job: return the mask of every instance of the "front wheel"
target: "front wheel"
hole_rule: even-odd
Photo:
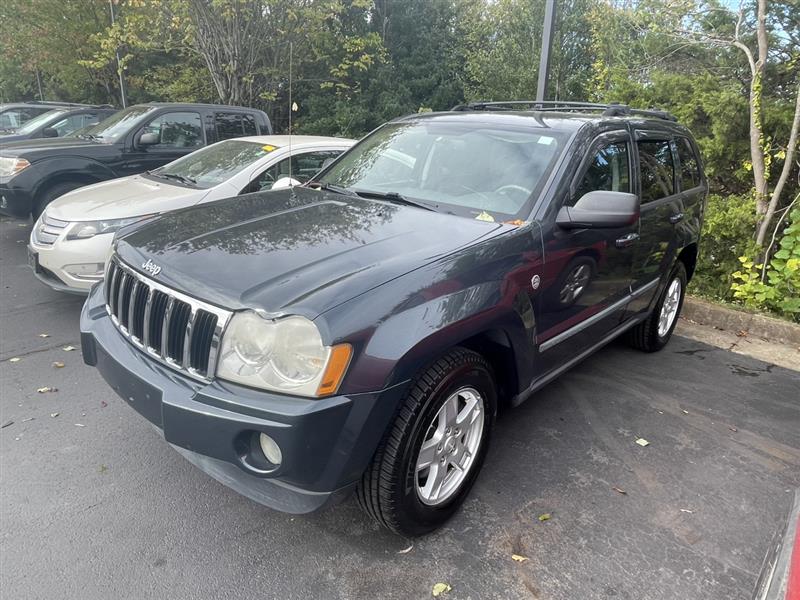
[[[416,378],[395,419],[358,488],[357,497],[362,508],[382,525],[402,535],[415,536],[433,531],[453,515],[466,497],[477,476],[487,451],[496,408],[496,390],[490,367],[481,355],[463,348],[454,348]]]
[[[668,342],[676,326],[683,303],[687,281],[687,277],[685,267],[681,261],[677,261],[671,273],[667,284],[655,307],[647,319],[632,329],[629,334],[629,341],[631,345],[646,352],[654,352],[662,349]]]

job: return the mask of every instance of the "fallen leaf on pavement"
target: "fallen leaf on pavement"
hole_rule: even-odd
[[[538,519],[540,522],[544,522],[545,521],[550,520],[551,516],[550,513],[545,513],[540,515],[539,515]]]
[[[46,333],[42,333],[38,335],[40,336],[38,337],[42,338],[46,338],[50,337],[50,335]]]
[[[736,432],[739,430],[734,426],[730,426],[728,427],[732,432]]]
[[[37,391],[38,393],[42,394],[50,392],[58,392],[57,388],[46,386],[44,387],[38,388]]]
[[[66,365],[63,362],[59,361],[55,361],[54,363],[53,361],[53,367],[56,368],[62,368]]]
[[[108,472],[108,467],[106,466],[107,465],[101,464],[98,469],[99,473],[105,473],[107,470]]]
[[[639,438],[634,442],[639,445],[643,447],[648,446],[650,442],[643,438]]]
[[[10,421],[5,422],[0,428],[5,428],[9,426],[14,424],[14,421],[12,420],[8,420]]]
[[[627,492],[624,490],[618,487],[612,487],[612,489],[620,494],[625,495],[627,495]]]
[[[432,591],[432,597],[438,597],[452,590],[452,588],[449,584],[440,582],[433,585]]]
[[[529,560],[528,558],[520,555],[514,554],[513,553],[511,557],[514,561],[522,563]]]
[[[50,417],[53,418],[54,418],[58,417],[60,413],[56,412],[52,413],[50,413]]]
[[[13,357],[9,359],[10,364],[11,363],[16,363],[20,361],[21,359],[18,357]]]
[[[412,550],[414,546],[413,547],[413,544],[408,547],[404,549],[397,552],[397,554],[406,554]]]
[[[737,337],[745,337],[748,335],[748,331],[744,330],[741,330],[736,333]]]
[[[67,352],[74,351],[76,348],[73,346],[69,345],[62,347],[62,350]]]
[[[108,405],[106,401],[102,400],[101,401],[101,407],[104,408]]]

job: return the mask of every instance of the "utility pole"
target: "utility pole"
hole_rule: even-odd
[[[550,62],[550,56],[552,48],[552,42],[555,17],[556,0],[545,0],[545,13],[543,27],[543,32],[538,79],[536,98],[537,101],[545,101],[546,89],[549,76]]]
[[[123,72],[120,63],[120,58],[118,48],[115,51],[116,61],[120,87],[120,93],[122,108],[127,108],[127,99],[125,83]],[[114,0],[109,0],[112,28],[115,23]]]

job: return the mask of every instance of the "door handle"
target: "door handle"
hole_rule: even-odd
[[[621,237],[616,240],[616,248],[625,248],[630,246],[640,239],[640,235],[637,233],[630,233]]]
[[[678,213],[671,215],[669,218],[670,223],[675,224],[679,223],[684,218],[684,214],[682,213]]]

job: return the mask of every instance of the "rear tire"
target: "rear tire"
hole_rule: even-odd
[[[687,282],[687,276],[684,264],[679,259],[674,266],[667,283],[658,301],[647,319],[633,328],[628,335],[628,341],[634,347],[646,352],[655,352],[661,350],[668,342],[675,328],[682,308]]]
[[[479,472],[488,449],[497,403],[495,385],[489,364],[476,352],[458,347],[450,351],[417,376],[399,409],[398,413],[357,488],[356,496],[362,509],[380,524],[397,533],[407,536],[419,536],[437,529],[453,515],[465,499]]]
[[[47,189],[39,197],[35,203],[32,212],[34,222],[40,217],[49,203],[61,196],[80,187],[89,184],[76,182],[66,182],[56,184]]]

